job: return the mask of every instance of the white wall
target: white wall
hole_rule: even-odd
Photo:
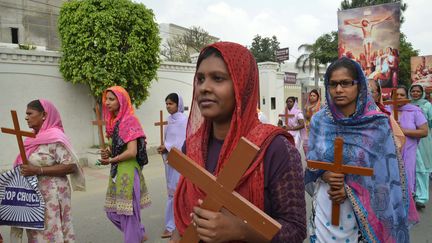
[[[143,125],[144,131],[146,133],[148,146],[150,149],[159,145],[160,143],[160,127],[153,126],[155,122],[159,121],[159,111],[163,109],[164,121],[168,116],[165,106],[165,98],[170,93],[177,93],[182,96],[185,107],[186,106],[190,109],[192,99],[193,83],[193,79],[195,71],[195,64],[164,62],[158,70],[158,81],[154,82],[149,92],[150,96],[148,98],[139,108],[136,113]],[[189,111],[185,111],[185,115],[189,115]]]
[[[94,101],[87,85],[74,85],[64,81],[59,71],[59,63],[60,54],[56,52],[36,51],[29,51],[4,48],[0,48],[0,127],[12,127],[12,121],[10,115],[11,108],[17,110],[22,129],[29,130],[25,121],[25,111],[27,103],[35,99],[44,98],[53,102],[61,114],[66,133],[71,139],[72,144],[80,157],[86,158],[88,150],[91,146],[98,144],[97,128],[91,125],[91,121],[96,118],[93,111]],[[169,93],[176,92],[183,96],[184,104],[190,109],[193,87],[193,78],[195,70],[195,64],[163,62],[158,71],[158,80],[153,82],[149,92],[149,98],[137,109],[136,114],[141,122],[147,137],[149,153],[154,152],[156,146],[160,145],[160,136],[159,127],[154,126],[154,122],[159,121],[159,111],[163,110],[165,120],[168,115],[165,108],[165,98]],[[258,63],[259,69],[261,96],[261,109],[272,124],[276,124],[278,115],[283,110],[285,97],[284,92],[283,73],[277,71],[278,63]],[[0,168],[9,168],[18,153],[18,147],[14,136],[0,133]],[[276,97],[276,109],[272,110],[270,106],[272,97]],[[262,104],[263,97],[267,103]],[[186,110],[186,115],[190,114]]]
[[[284,90],[283,73],[277,72],[278,64],[273,62],[264,62],[262,63],[258,63],[259,72],[260,88],[260,98],[261,110],[265,115],[268,119],[270,124],[277,125],[278,114],[283,110],[284,104]],[[276,105],[275,109],[271,109],[271,100],[272,96],[276,98]],[[265,99],[265,104],[263,103],[263,99]]]
[[[53,102],[61,114],[66,134],[70,137],[72,144],[80,157],[86,157],[87,151],[91,146],[98,144],[97,130],[90,122],[96,118],[93,111],[94,101],[87,85],[74,85],[64,81],[60,73],[58,65],[60,54],[53,52],[28,51],[4,48],[0,49],[0,127],[12,127],[12,122],[10,114],[11,109],[17,110],[21,128],[29,130],[25,121],[25,110],[28,102],[35,99],[44,98]],[[171,92],[177,92],[183,97],[185,106],[190,106],[192,97],[192,86],[195,64],[171,63],[167,62],[162,64],[158,71],[158,81],[153,81],[148,99],[140,106],[136,113],[141,122],[147,137],[148,146],[151,153],[160,142],[159,128],[153,125],[159,118],[159,110],[163,110],[166,119],[167,115],[164,98]],[[0,133],[0,168],[6,168],[11,165],[19,150],[14,136]]]
[[[53,102],[61,114],[65,131],[70,136],[72,144],[79,153],[94,144],[93,130],[90,122],[93,118],[92,108],[93,100],[87,87],[83,85],[74,85],[64,82],[58,70],[58,63],[60,55],[55,52],[47,52],[29,51],[9,49],[0,49],[0,127],[13,127],[10,112],[12,109],[17,111],[21,129],[29,130],[25,121],[25,111],[27,103],[34,99],[43,98],[47,99]],[[12,163],[19,151],[15,137],[11,135],[0,133],[0,167],[8,167]]]

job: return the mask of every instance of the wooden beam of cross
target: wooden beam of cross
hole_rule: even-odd
[[[234,190],[238,182],[253,160],[256,154],[259,149],[245,138],[241,138],[235,149],[217,178],[178,150],[173,148],[168,155],[168,163],[174,168],[205,192],[207,196],[203,201],[202,208],[213,211],[218,211],[223,207],[239,217],[267,239],[271,240],[276,233],[282,228],[278,222],[267,215],[254,205],[245,199]],[[182,237],[181,243],[197,243],[199,240],[195,227],[189,226]]]
[[[359,167],[355,166],[343,165],[343,145],[344,141],[342,137],[336,137],[334,143],[334,163],[328,162],[324,162],[311,160],[307,160],[307,166],[310,168],[325,170],[330,171],[337,173],[349,174],[353,174],[365,176],[373,176],[373,169],[371,168]],[[332,202],[332,225],[339,226],[340,210],[340,204]]]
[[[296,116],[292,114],[288,114],[288,111],[287,108],[285,114],[279,114],[279,117],[283,117],[285,122],[285,126],[288,127],[288,122],[289,118],[295,117]]]
[[[11,110],[11,114],[14,126],[13,130],[9,128],[3,128],[2,126],[1,130],[3,133],[12,134],[16,136],[18,145],[19,146],[20,154],[23,164],[27,164],[28,162],[27,157],[25,153],[24,143],[22,138],[23,136],[35,138],[35,134],[36,133],[32,132],[21,131],[20,128],[16,110]]]
[[[103,127],[106,123],[102,118],[102,117],[100,113],[99,106],[97,103],[95,107],[96,116],[96,120],[91,122],[93,123],[91,124],[98,126],[99,144],[100,149],[104,149],[105,147],[105,140],[104,138]]]
[[[392,105],[393,109],[393,116],[397,123],[398,121],[399,123],[398,116],[398,105],[400,105],[410,103],[410,100],[408,99],[399,99],[397,98],[397,94],[396,90],[398,89],[393,89],[392,100],[388,101],[384,101],[383,104],[386,105]]]
[[[155,126],[160,126],[160,135],[161,145],[165,144],[164,143],[163,134],[163,126],[168,124],[168,122],[167,121],[163,121],[163,112],[164,111],[160,110],[160,119],[159,121],[154,123]]]

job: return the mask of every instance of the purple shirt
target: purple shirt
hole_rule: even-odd
[[[282,135],[278,135],[273,139],[266,152],[264,159],[264,212],[277,221],[282,225],[282,229],[273,238],[272,242],[303,242],[306,236],[306,213],[303,172],[300,155],[297,149]],[[206,168],[209,172],[214,173],[219,155],[224,141],[211,137],[209,141],[208,155],[206,164]]]
[[[404,161],[406,174],[407,174],[408,184],[409,188],[412,193],[416,191],[415,185],[416,161],[416,154],[417,148],[420,138],[406,136],[406,142],[402,148],[402,152],[401,154]],[[399,111],[403,111],[399,117],[399,120],[401,128],[406,129],[413,130],[417,130],[421,126],[427,123],[426,119],[420,108],[411,104],[407,104],[399,108]]]

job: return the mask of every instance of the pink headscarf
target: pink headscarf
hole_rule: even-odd
[[[45,112],[47,113],[46,118],[43,122],[42,126],[37,134],[35,138],[28,138],[24,141],[24,145],[27,159],[39,146],[39,145],[57,143],[61,143],[65,146],[67,150],[72,151],[72,147],[68,138],[65,134],[59,112],[51,102],[43,99],[39,99],[43,107]],[[22,164],[23,162],[20,155],[18,155],[14,163],[14,167]]]
[[[116,123],[120,120],[119,129],[119,135],[123,142],[127,143],[140,137],[146,137],[139,121],[134,112],[129,95],[125,89],[120,86],[114,86],[107,89],[104,93],[102,99],[103,116],[106,123],[106,131],[107,137],[112,137]],[[119,103],[119,111],[116,117],[108,110],[105,104],[106,100],[106,96],[108,91],[113,92],[117,98]]]
[[[302,111],[299,107],[297,99],[296,101],[295,99],[293,107],[289,111],[287,104],[285,107],[285,114],[295,115],[292,117],[288,118],[288,124],[285,124],[291,127],[297,126],[297,115],[301,113],[302,113]],[[302,139],[305,139],[306,137],[306,133],[305,128],[304,128],[299,131]]]

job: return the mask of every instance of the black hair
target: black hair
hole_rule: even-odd
[[[311,93],[315,93],[319,98],[320,96],[320,95],[317,89],[313,89],[309,92],[309,96]]]
[[[199,56],[197,62],[197,68],[198,68],[203,60],[211,56],[213,56],[218,57],[223,59],[222,56],[221,52],[217,49],[213,47],[208,47],[204,49]]]
[[[172,101],[178,105],[179,99],[178,94],[176,93],[170,93],[165,99],[166,102],[168,99]]]
[[[38,111],[39,112],[43,112],[45,111],[40,101],[38,100],[34,100],[32,101],[27,104],[27,108]]]
[[[289,102],[287,101],[289,100],[293,101],[294,104],[296,101],[296,97],[292,96],[291,96],[287,98],[285,103]]]
[[[411,90],[415,87],[419,87],[422,93],[423,96],[424,90],[424,89],[422,85],[417,84],[413,84],[410,89]]]
[[[406,86],[404,85],[399,85],[398,84],[397,89],[404,89],[405,91],[406,96],[408,97],[408,90]]]
[[[343,57],[334,62],[328,67],[327,72],[327,77],[329,80],[333,72],[341,68],[346,68],[348,71],[350,75],[354,80],[358,80],[358,70],[354,61],[350,60],[349,58]]]

